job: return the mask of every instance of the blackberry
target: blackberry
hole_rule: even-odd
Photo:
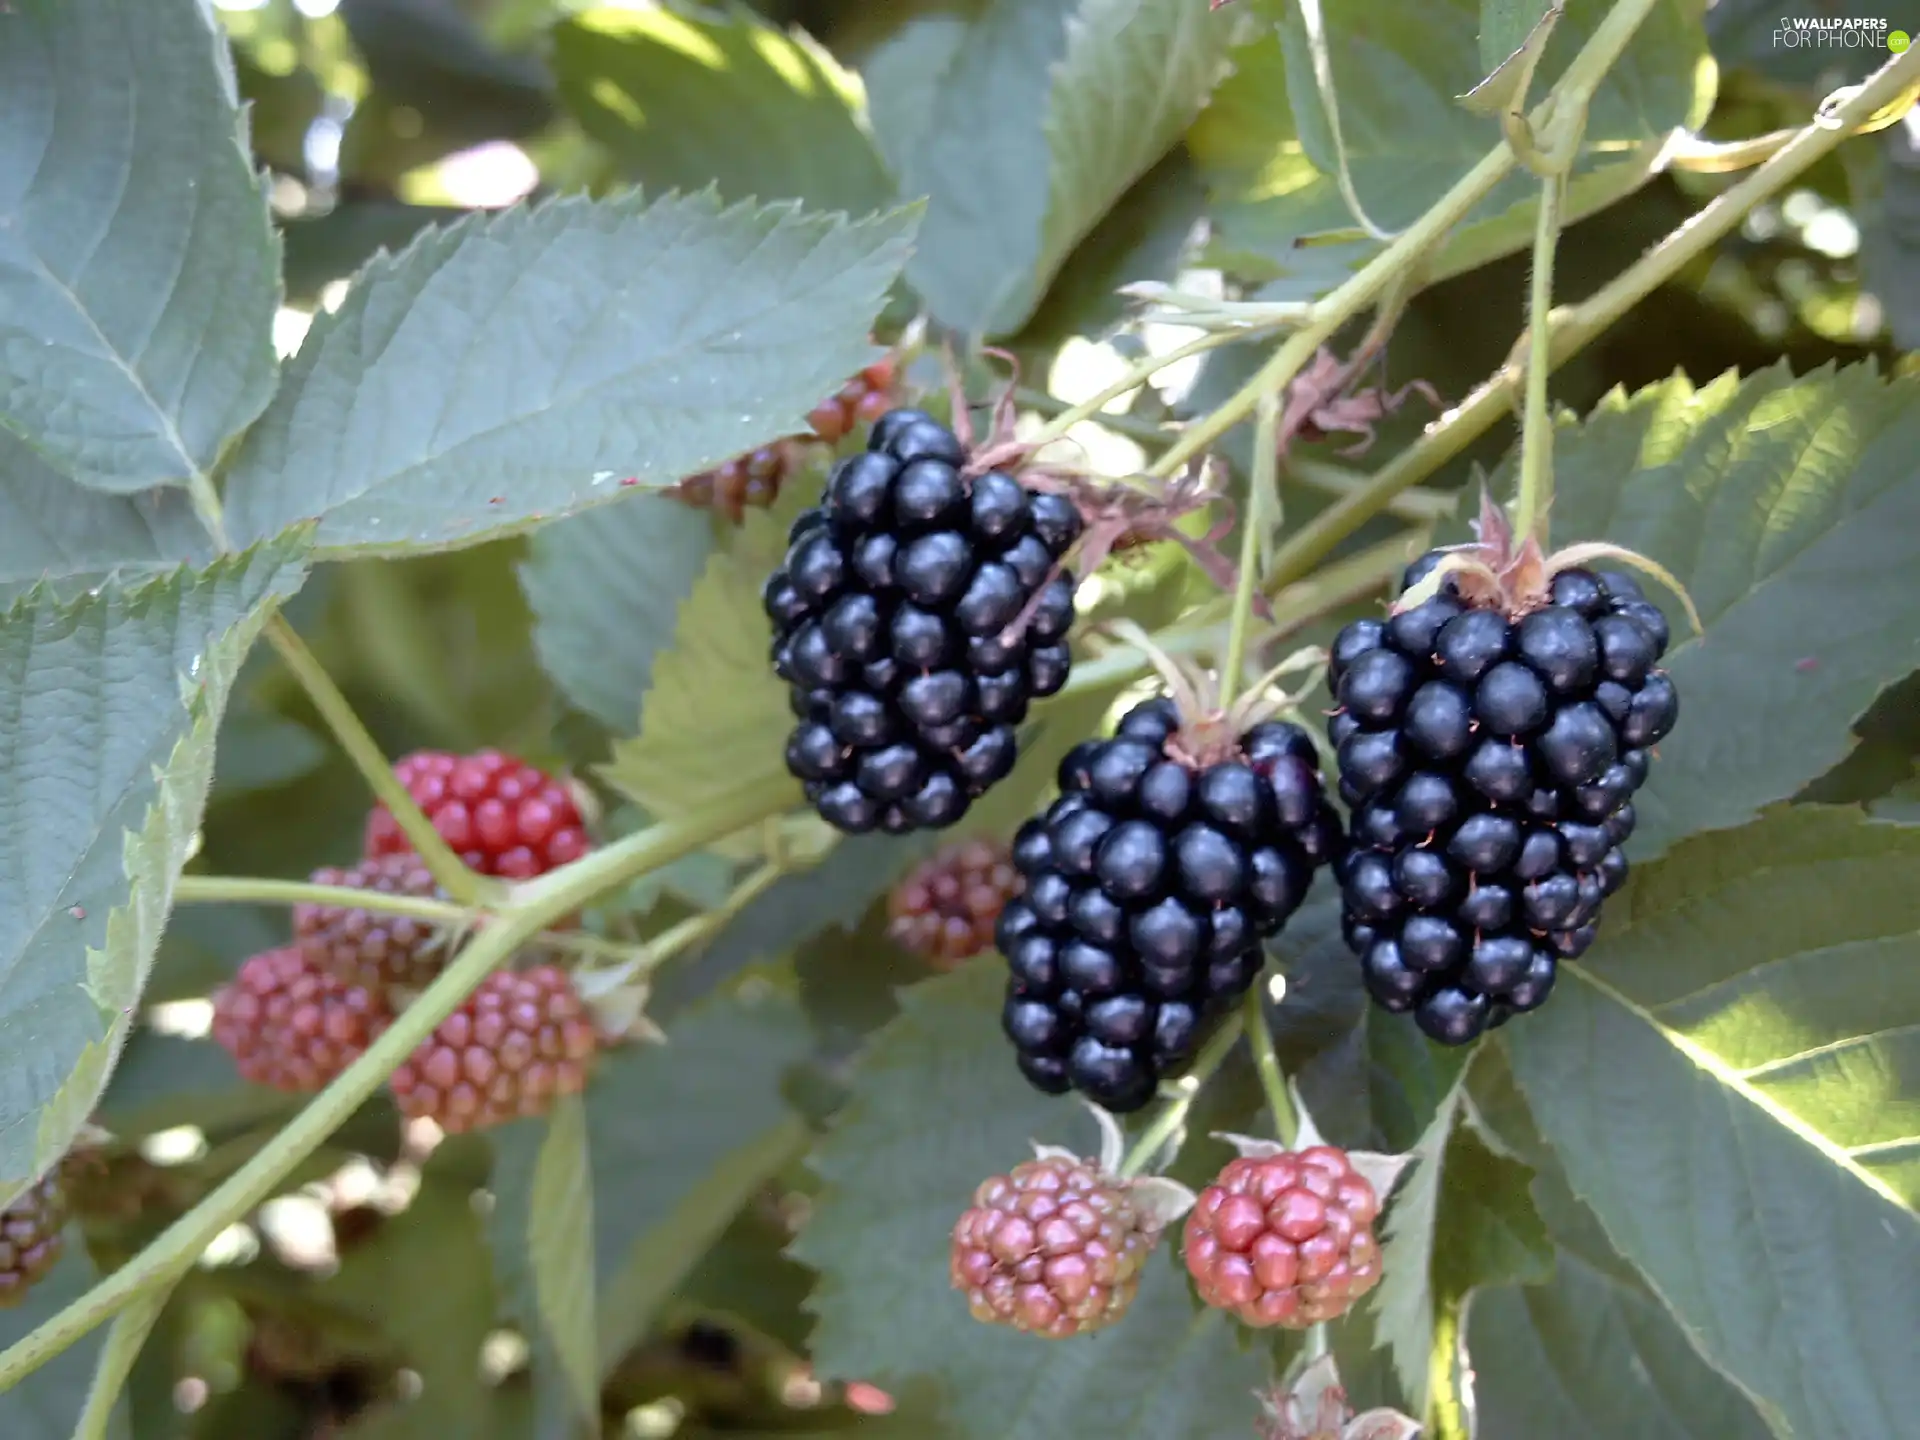
[[[1003,471],[967,474],[965,452],[954,432],[918,410],[896,408],[875,422],[867,450],[842,460],[830,473],[822,503],[795,520],[785,561],[767,580],[762,597],[775,632],[772,664],[790,686],[797,723],[786,748],[787,765],[822,818],[844,832],[932,830],[954,825],[975,798],[1009,772],[1017,757],[1016,729],[1033,698],[1054,694],[1066,682],[1070,659],[1065,637],[1074,619],[1074,579],[1060,562],[1083,528],[1078,509],[1062,496],[1032,491]]]
[[[418,751],[397,761],[394,772],[449,846],[475,872],[517,880],[530,879],[578,858],[591,847],[577,803],[561,780],[498,750],[484,750],[466,757],[438,751]],[[365,829],[364,856],[368,859],[411,852],[409,841],[384,804],[375,805]]]
[[[1230,1312],[1248,1326],[1303,1329],[1342,1315],[1381,1278],[1381,1252],[1372,1227],[1381,1207],[1375,1188],[1353,1165],[1345,1151],[1318,1144],[1297,1152],[1242,1156],[1231,1161],[1201,1193],[1185,1220],[1184,1261],[1204,1304]]]
[[[1621,847],[1633,830],[1632,796],[1648,777],[1648,749],[1673,728],[1678,694],[1657,665],[1669,640],[1667,623],[1630,576],[1570,566],[1556,570],[1533,549],[1534,568],[1518,567],[1533,593],[1490,588],[1478,572],[1449,572],[1433,596],[1386,621],[1357,620],[1333,642],[1328,680],[1335,697],[1340,791],[1352,807],[1348,852],[1341,865],[1344,932],[1373,1000],[1392,1012],[1411,1012],[1422,1031],[1442,1043],[1461,1044],[1546,1000],[1561,960],[1579,956],[1593,940],[1604,899],[1624,885],[1628,866]],[[1446,553],[1435,550],[1408,567],[1408,589],[1432,574]],[[1489,561],[1497,575],[1515,570]]]
[[[324,970],[303,947],[289,946],[257,954],[243,963],[232,981],[215,995],[212,1037],[233,1056],[240,1075],[251,1082],[298,1094],[318,1091],[345,1070],[385,1029],[391,1018],[384,993],[354,984]]]
[[[1133,1204],[1128,1183],[1106,1173],[1093,1161],[1047,1152],[981,1184],[952,1231],[949,1272],[953,1287],[964,1292],[974,1318],[1050,1338],[1064,1338],[1105,1328],[1121,1318],[1137,1292],[1144,1264],[1160,1232]]]
[[[975,838],[940,850],[923,862],[890,892],[888,935],[898,943],[941,969],[949,969],[991,947],[996,924],[1005,904],[1019,889],[1019,876],[1004,846]]]
[[[586,1085],[600,1043],[592,1018],[566,970],[538,965],[525,971],[495,971],[391,1074],[388,1083],[403,1116],[432,1118],[449,1134],[496,1126],[520,1117],[544,1114],[558,1096],[580,1092]]]
[[[63,1250],[63,1233],[71,1211],[61,1178],[59,1166],[19,1193],[0,1215],[0,1309],[18,1305],[36,1283],[54,1267]]]
[[[1111,1111],[1134,1111],[1150,1101],[1160,1080],[1182,1071],[1214,1022],[1242,996],[1262,968],[1262,941],[1276,934],[1305,897],[1316,868],[1330,858],[1338,841],[1338,819],[1323,794],[1314,745],[1302,729],[1270,720],[1234,734],[1235,726],[1184,726],[1179,705],[1160,697],[1129,710],[1112,739],[1082,742],[1059,765],[1061,797],[1017,833],[1012,853],[1026,889],[1003,909],[995,939],[1011,970],[1002,1019],[1027,1079],[1051,1094],[1075,1088]]]
[[[446,955],[446,934],[430,921],[361,908],[300,903],[293,911],[294,939],[322,970],[377,995],[395,987],[410,990],[423,989],[442,968]],[[445,898],[423,862],[410,851],[366,860],[348,868],[324,867],[309,876],[314,884],[421,898]]]

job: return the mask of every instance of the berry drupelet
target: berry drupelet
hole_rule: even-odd
[[[1060,799],[1017,832],[1013,854],[1026,889],[1003,910],[995,938],[1011,969],[1002,1021],[1026,1077],[1041,1090],[1061,1094],[1072,1087],[1113,1112],[1134,1111],[1150,1101],[1159,1081],[1185,1069],[1211,1025],[1245,993],[1263,966],[1262,940],[1275,935],[1305,897],[1317,867],[1331,858],[1338,841],[1338,819],[1324,796],[1313,742],[1297,725],[1269,720],[1235,734],[1216,725],[1210,742],[1197,745],[1174,700],[1158,697],[1130,710],[1111,739],[1084,742],[1059,766]]]
[[[964,447],[952,430],[917,410],[897,408],[875,422],[866,451],[841,461],[831,473],[822,502],[795,521],[785,562],[766,582],[762,598],[776,634],[771,659],[790,687],[797,723],[787,746],[787,764],[824,820],[845,832],[938,830],[958,821],[974,799],[1007,774],[1017,758],[1016,730],[1033,698],[1054,694],[1066,682],[1071,657],[1065,639],[1074,618],[1074,580],[1060,562],[1083,528],[1079,511],[1065,497],[1033,491],[1000,470],[969,474]]]
[[[1632,797],[1648,776],[1650,749],[1674,727],[1678,692],[1658,665],[1670,638],[1666,620],[1629,575],[1555,564],[1534,550],[1531,564],[1444,573],[1434,594],[1384,620],[1356,620],[1334,642],[1328,680],[1338,706],[1328,730],[1337,748],[1340,796],[1351,808],[1350,845],[1341,865],[1344,931],[1373,1000],[1392,1012],[1411,1012],[1422,1030],[1436,1040],[1459,1045],[1546,1000],[1561,960],[1581,955],[1594,939],[1604,898],[1624,884],[1628,866],[1621,847],[1635,829]],[[1435,550],[1408,567],[1407,589],[1431,578],[1447,553]]]

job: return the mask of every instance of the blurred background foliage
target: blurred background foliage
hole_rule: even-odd
[[[869,64],[901,64],[910,27],[974,8],[965,0],[763,0],[751,7],[593,6],[539,0],[218,0],[286,249],[286,301],[277,330],[286,353],[364,259],[429,224],[532,197],[635,183],[858,209],[883,203],[891,189],[879,154],[809,129],[852,125],[849,106],[810,103],[851,86]],[[380,1102],[317,1154],[255,1226],[236,1229],[182,1287],[141,1358],[131,1395],[136,1434],[201,1440],[526,1434],[536,1357],[513,1330],[498,1330],[487,1214],[473,1203],[490,1166],[484,1140],[423,1148]],[[1584,411],[1614,386],[1637,387],[1680,369],[1698,379],[1788,360],[1797,371],[1920,347],[1920,130],[1910,118],[1820,166],[1711,256],[1635,310],[1555,376],[1556,401]],[[602,723],[567,708],[536,663],[533,620],[519,578],[527,546],[514,540],[427,558],[323,567],[289,611],[388,752],[493,745],[574,769],[606,756]],[[821,1389],[805,1368],[807,1272],[781,1253],[807,1203],[805,1171],[777,1164],[613,1371],[604,1400],[612,1434],[912,1433],[912,1396]],[[97,1179],[88,1238],[103,1263],[123,1258],[254,1152],[292,1112],[293,1101],[233,1089],[223,1054],[164,1033],[247,955],[277,942],[284,914],[224,907],[183,909],[169,931],[151,990],[161,1024],[138,1035],[115,1081],[102,1122],[144,1146]],[[263,650],[249,664],[224,726],[201,865],[225,873],[297,876],[352,856],[368,802],[291,679]],[[1200,255],[1210,194],[1220,193],[1237,117],[1218,106],[1204,134],[1158,163],[1074,252],[1030,320],[1008,341],[1030,380],[1069,398],[1096,390],[1122,310],[1111,291],[1126,280],[1169,279]],[[766,968],[737,973],[767,942],[741,939],[713,966],[728,990],[798,995],[817,1055],[787,1075],[793,1099],[816,1117],[835,1104],[838,1057],[891,1014],[890,987],[919,977],[867,906],[880,889],[867,852],[848,845],[847,864],[809,879],[847,923]],[[1394,382],[1419,376],[1457,399],[1501,362],[1521,326],[1525,258],[1513,255],[1434,286],[1413,304],[1388,357]],[[1802,122],[1819,96],[1859,75],[1765,40],[1774,7],[1723,0],[1706,11],[1721,80],[1706,136],[1731,140]],[[1590,293],[1729,182],[1718,174],[1670,173],[1568,232],[1557,281],[1568,300]],[[1865,742],[1817,791],[1824,799],[1878,797],[1914,773],[1920,710],[1911,684],[1893,691],[1861,726]],[[627,922],[652,931],[723,894],[711,869],[677,866]],[[1189,393],[1140,399],[1142,417],[1218,396],[1252,358],[1227,350],[1203,368]],[[1486,436],[1429,487],[1456,491],[1510,443],[1511,431]],[[1417,404],[1384,425],[1377,455],[1392,455],[1428,418]],[[678,19],[742,21],[730,45],[705,44]],[[1262,284],[1273,276],[1221,246],[1226,283]],[[475,1392],[458,1378],[477,1352],[489,1384]],[[726,86],[726,107],[682,103],[708,86]],[[381,1401],[412,1394],[435,1400],[399,1410]]]

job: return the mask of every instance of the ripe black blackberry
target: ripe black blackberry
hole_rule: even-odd
[[[1561,959],[1578,957],[1594,940],[1604,899],[1624,884],[1628,866],[1622,847],[1635,826],[1631,797],[1647,779],[1650,748],[1670,731],[1678,717],[1678,693],[1658,664],[1670,639],[1666,620],[1631,577],[1574,564],[1609,547],[1581,547],[1549,560],[1531,543],[1516,556],[1503,523],[1483,513],[1481,545],[1461,548],[1468,564],[1441,577],[1436,593],[1382,620],[1354,621],[1334,641],[1328,679],[1338,707],[1328,731],[1337,748],[1340,794],[1351,808],[1350,845],[1340,865],[1344,931],[1373,1000],[1392,1012],[1412,1012],[1421,1029],[1435,1040],[1458,1045],[1546,1001]],[[1449,552],[1434,550],[1407,569],[1407,590],[1432,576]]]
[[[1060,799],[1017,832],[1013,854],[1026,889],[1003,910],[995,938],[1011,970],[1002,1020],[1026,1077],[1051,1094],[1076,1088],[1109,1111],[1132,1111],[1149,1102],[1160,1079],[1181,1072],[1214,1022],[1243,995],[1263,967],[1262,947],[1303,901],[1317,867],[1330,859],[1340,837],[1337,817],[1324,796],[1313,742],[1298,725],[1268,720],[1243,729],[1226,716],[1182,725],[1182,707],[1163,697],[1132,708],[1112,738],[1085,742],[1066,755],[1059,769]]]
[[[1017,758],[1016,730],[1033,698],[1054,694],[1065,683],[1071,659],[1065,637],[1074,619],[1074,578],[1060,562],[1083,528],[1077,507],[1062,495],[1036,492],[1000,470],[971,473],[965,448],[952,430],[918,410],[896,408],[875,422],[867,450],[836,465],[822,501],[793,524],[786,561],[768,580],[762,594],[776,636],[772,656],[777,673],[790,683],[798,724],[789,739],[786,762],[823,818],[845,832],[939,830],[959,820],[972,800],[1007,774]]]

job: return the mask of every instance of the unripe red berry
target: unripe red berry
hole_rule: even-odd
[[[441,970],[446,956],[446,934],[432,921],[358,907],[304,904],[294,907],[294,937],[316,964],[338,978],[380,993],[394,987],[420,990]],[[445,898],[422,861],[410,851],[366,860],[347,868],[325,867],[309,877],[314,884],[420,898]]]
[[[1003,906],[1020,889],[1020,879],[1006,847],[976,838],[941,849],[917,867],[889,893],[889,937],[939,968],[950,968],[990,947]]]
[[[390,1077],[389,1085],[403,1114],[410,1118],[432,1118],[449,1134],[475,1130],[546,1112],[557,1097],[584,1090],[599,1043],[592,1017],[566,971],[552,966],[539,966],[521,972],[501,971],[487,977],[468,1000],[439,1026]]]
[[[69,1207],[57,1167],[20,1193],[0,1215],[0,1309],[20,1304],[31,1288],[55,1266],[63,1249],[63,1231],[69,1217]]]
[[[531,879],[577,859],[591,847],[577,803],[561,780],[498,750],[485,750],[465,757],[437,751],[415,752],[396,763],[394,772],[452,850],[477,873],[517,880]],[[384,804],[376,804],[367,822],[364,849],[366,859],[408,853],[412,847]]]
[[[1354,1169],[1345,1151],[1321,1144],[1302,1151],[1233,1159],[1201,1194],[1185,1221],[1184,1258],[1204,1303],[1228,1311],[1249,1326],[1303,1329],[1343,1314],[1381,1278],[1380,1249],[1372,1228],[1381,1206],[1373,1185]]]
[[[214,996],[213,1038],[233,1056],[241,1076],[254,1083],[296,1093],[317,1092],[349,1066],[385,1029],[391,1017],[381,992],[348,982],[322,969],[302,947],[288,946],[254,955],[242,965],[232,981]]]

